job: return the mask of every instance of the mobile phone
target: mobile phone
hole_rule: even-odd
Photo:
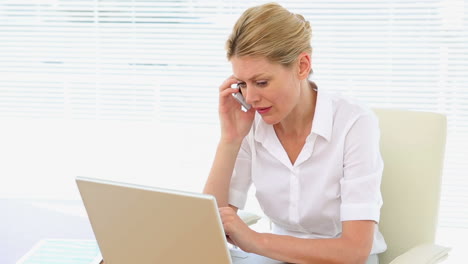
[[[243,109],[245,112],[249,110],[251,107],[251,105],[246,102],[245,99],[242,94],[239,88],[239,92],[235,93],[232,93],[232,96],[242,105]]]
[[[241,92],[237,92],[232,94],[235,99],[242,105],[246,112],[247,111],[251,108],[251,105],[247,103],[246,102]]]

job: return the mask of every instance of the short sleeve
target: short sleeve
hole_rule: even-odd
[[[244,139],[241,145],[235,164],[233,172],[231,179],[229,191],[229,204],[234,206],[240,209],[244,209],[246,202],[249,189],[252,183],[251,176],[251,168],[252,164],[251,157],[251,149],[249,145],[249,136],[252,136],[250,132]]]
[[[346,136],[344,147],[343,177],[340,182],[341,186],[341,221],[358,220],[373,220],[379,223],[380,213],[380,209],[382,205],[382,200],[380,187],[383,169],[383,163],[380,152],[380,133],[377,116],[369,111],[357,118],[350,128]]]

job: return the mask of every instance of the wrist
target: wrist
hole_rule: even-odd
[[[219,145],[229,146],[234,147],[240,147],[241,143],[242,145],[243,138],[231,138],[221,137],[220,142],[219,140]]]
[[[248,249],[248,252],[260,255],[263,250],[262,249],[264,245],[265,239],[265,235],[264,233],[260,233],[253,230],[252,229],[253,234],[251,238],[253,243],[251,243],[252,246],[253,247]]]

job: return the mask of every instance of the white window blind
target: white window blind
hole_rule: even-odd
[[[236,18],[248,7],[265,1],[227,1],[53,0],[2,0],[0,4],[0,117],[4,125],[15,123],[5,136],[23,142],[14,129],[25,128],[35,130],[37,126],[24,124],[33,120],[53,125],[64,122],[76,129],[66,130],[68,141],[78,139],[88,121],[116,122],[133,126],[136,122],[144,129],[149,129],[151,133],[127,129],[128,134],[109,142],[100,153],[104,157],[108,151],[115,151],[111,146],[138,139],[136,146],[160,148],[166,151],[175,144],[178,150],[170,153],[154,151],[149,154],[135,153],[139,160],[149,155],[160,163],[178,156],[184,163],[171,163],[172,167],[185,166],[206,175],[213,153],[198,154],[201,148],[214,150],[217,135],[217,87],[230,73],[230,64],[225,60],[224,43]],[[374,1],[369,0],[353,1],[310,1],[278,1],[293,12],[301,13],[311,22],[313,30],[313,78],[321,89],[341,92],[355,97],[375,107],[389,107],[442,112],[448,116],[448,133],[440,217],[440,226],[468,228],[468,182],[467,178],[468,132],[468,0]],[[123,125],[108,125],[108,130],[100,130],[101,136],[94,140],[107,140],[107,133],[119,133]],[[3,139],[1,143],[11,148],[2,149],[4,159],[12,161],[11,151],[17,147]],[[2,173],[28,180],[28,175],[20,175],[16,168],[5,166]],[[155,161],[135,162],[144,171],[155,172]],[[90,160],[88,164],[118,168],[122,164]],[[42,134],[57,135],[43,127]],[[204,175],[193,180],[199,182],[204,181]],[[77,143],[71,150],[80,149]],[[91,139],[93,133],[84,133]],[[137,148],[127,147],[133,151],[138,152]],[[78,154],[71,159],[80,159]],[[30,135],[29,139],[40,139]],[[41,154],[48,155],[45,149]]]

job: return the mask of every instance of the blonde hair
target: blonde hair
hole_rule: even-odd
[[[297,59],[298,55],[304,52],[311,54],[312,50],[310,42],[312,34],[310,24],[302,15],[292,13],[277,3],[269,3],[258,6],[252,7],[246,10],[237,21],[226,43],[227,57],[229,61],[234,56],[264,56],[272,62],[280,63],[285,66],[289,66]]]

